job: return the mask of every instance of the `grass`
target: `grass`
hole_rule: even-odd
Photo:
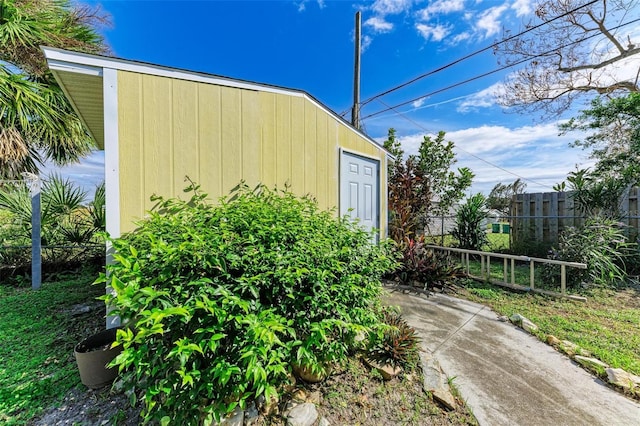
[[[528,293],[517,293],[489,284],[468,280],[465,287],[461,289],[459,295],[473,301],[486,304],[500,314],[508,316],[517,313],[525,316],[539,326],[537,336],[544,340],[547,335],[553,335],[561,340],[569,340],[602,361],[615,368],[621,368],[636,375],[640,375],[640,286],[630,286],[619,290],[605,289],[593,290],[583,295],[587,296],[587,302],[578,302]]]
[[[503,252],[508,250],[510,245],[510,235],[502,233],[487,233],[488,242],[489,243],[482,248],[484,251]],[[441,245],[447,247],[455,247],[457,241],[450,235],[445,235],[443,239],[442,236],[425,236],[426,241],[430,244]]]
[[[311,385],[309,391],[318,390],[321,395],[317,411],[332,424],[367,425],[375,424],[386,425],[392,424],[396,425],[476,425],[476,419],[456,394],[459,406],[453,411],[444,410],[422,389],[422,381],[419,370],[408,374],[404,373],[390,381],[383,381],[377,370],[368,370],[361,361],[355,358],[349,358],[343,367],[321,384]]]
[[[84,337],[88,327],[84,316],[72,317],[69,310],[74,304],[95,302],[95,297],[103,293],[103,289],[91,284],[97,274],[87,272],[60,277],[57,282],[45,282],[40,290],[34,291],[29,288],[22,288],[0,285],[0,344],[0,424],[25,424],[45,408],[61,400],[68,390],[80,384],[79,376],[73,358],[73,346]]]

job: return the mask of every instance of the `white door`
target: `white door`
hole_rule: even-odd
[[[379,161],[359,156],[342,151],[340,162],[340,216],[349,215],[353,218],[358,220],[361,225],[367,230],[374,228],[379,228]]]

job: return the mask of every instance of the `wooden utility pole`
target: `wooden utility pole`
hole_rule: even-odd
[[[354,94],[352,113],[352,123],[355,128],[360,129],[360,87],[360,65],[361,43],[361,12],[357,11],[355,17],[355,49],[354,72]]]

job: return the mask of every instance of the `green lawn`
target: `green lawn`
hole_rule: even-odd
[[[544,340],[549,333],[562,340],[569,340],[599,359],[613,367],[622,369],[640,376],[640,287],[636,286],[617,290],[597,290],[582,294],[587,297],[587,302],[580,302],[563,299],[558,299],[535,294],[513,292],[496,286],[469,280],[459,295],[473,301],[486,304],[502,315],[510,316],[514,313],[519,313],[530,319],[539,326],[538,336]]]
[[[502,252],[509,249],[509,234],[501,233],[487,233],[488,244],[483,247],[484,251]],[[443,239],[442,236],[426,236],[426,240],[428,244],[441,245],[448,247],[454,247],[457,241],[450,235],[445,235]]]
[[[82,273],[61,277],[59,282],[45,282],[40,290],[34,292],[29,288],[18,288],[0,284],[0,351],[0,424],[24,424],[44,409],[62,398],[69,389],[80,384],[79,377],[73,357],[73,347],[78,341],[87,336],[87,331],[104,326],[103,311],[72,317],[69,308],[78,303],[91,303],[105,291],[102,287],[90,285],[97,275],[93,273]]]

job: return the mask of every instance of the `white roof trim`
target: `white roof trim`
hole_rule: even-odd
[[[58,71],[67,72],[71,72],[88,75],[101,77],[103,72],[103,68],[84,65],[82,64],[67,62],[52,59],[48,61],[48,65],[50,69]]]
[[[190,71],[180,70],[153,64],[142,63],[116,58],[112,58],[87,54],[48,47],[41,47],[49,65],[52,70],[72,72],[101,76],[104,68],[120,70],[184,80],[199,82],[243,89],[275,93],[304,98],[322,110],[338,119],[340,123],[356,134],[363,137],[376,148],[384,150],[382,145],[347,123],[344,119],[314,98],[303,91],[281,88],[273,86],[246,82],[239,80]]]
[[[158,65],[141,63],[115,58],[110,58],[46,47],[41,48],[51,68],[55,70],[83,72],[83,69],[92,68],[106,68],[171,78],[212,84],[250,90],[272,92],[292,96],[303,97],[304,93],[299,91],[283,89],[272,86],[245,82],[238,80],[171,68]]]

